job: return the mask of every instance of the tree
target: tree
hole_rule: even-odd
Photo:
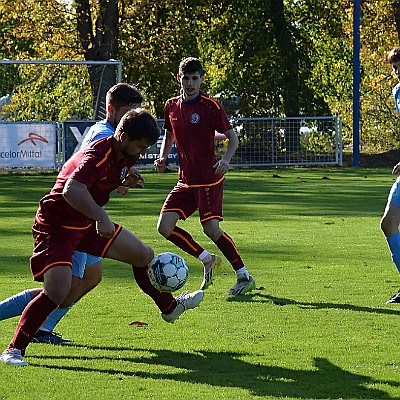
[[[118,0],[97,0],[97,9],[92,12],[93,3],[91,4],[89,0],[74,0],[78,35],[83,51],[84,58],[88,61],[105,61],[116,58],[118,53],[118,39],[119,15]],[[109,88],[116,83],[116,75],[114,66],[106,65],[101,66],[95,65],[88,65],[91,84],[93,103],[93,119],[97,119],[100,115],[101,109],[104,109],[104,99]],[[101,74],[102,80],[97,79]]]
[[[202,0],[171,0],[167,3],[156,0],[39,0],[0,0],[1,57],[14,58],[107,60],[113,58],[123,61],[123,80],[137,84],[145,94],[149,106],[158,117],[162,117],[164,101],[177,93],[179,86],[175,79],[179,60],[190,55],[198,56],[205,64],[207,70],[205,90],[224,101],[229,114],[239,116],[306,116],[343,114],[345,143],[350,145],[352,140],[352,22],[353,1],[348,0]],[[377,149],[389,148],[399,144],[398,118],[394,111],[391,90],[396,81],[384,59],[389,49],[399,43],[400,0],[370,0],[362,2],[361,51],[362,78],[361,91],[362,142],[364,148]],[[92,101],[82,94],[82,84],[99,93],[98,84],[94,81],[95,69],[90,71],[91,81],[82,83],[82,78],[74,71],[67,78],[61,68],[41,73],[34,81],[35,71],[24,68],[0,68],[0,90],[5,93],[11,89],[14,80],[18,83],[12,118],[57,120],[74,117],[91,118]],[[106,88],[113,83],[114,72],[104,71],[109,78],[99,96],[104,99]],[[297,133],[286,131],[289,136],[295,138]]]

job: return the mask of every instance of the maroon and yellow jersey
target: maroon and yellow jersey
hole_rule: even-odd
[[[203,92],[201,90],[199,96],[192,101],[186,102],[182,102],[182,96],[172,98],[167,101],[164,108],[164,115],[165,119],[164,128],[169,131],[173,132],[179,156],[179,180],[188,186],[209,185],[222,179],[215,174],[215,170],[213,167],[218,160],[215,154],[215,147],[214,138],[215,132],[223,133],[233,128],[232,127],[225,112],[220,103]]]
[[[70,205],[64,198],[62,194],[65,185],[68,179],[72,178],[81,183],[86,185],[93,199],[99,206],[103,206],[108,203],[111,192],[120,186],[130,167],[134,165],[135,160],[124,159],[122,163],[118,162],[115,151],[113,149],[114,137],[108,137],[94,142],[73,155],[64,165],[57,177],[54,185],[50,193],[43,197],[39,203],[39,208],[36,215],[36,219],[39,223],[60,225],[75,228],[81,228],[89,226],[94,221],[87,217]]]

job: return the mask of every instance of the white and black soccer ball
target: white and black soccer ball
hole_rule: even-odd
[[[183,287],[187,280],[188,276],[188,268],[184,259],[178,255],[170,252],[164,252],[156,256],[151,262],[148,271],[149,278],[153,286],[157,288],[158,290],[171,293]]]

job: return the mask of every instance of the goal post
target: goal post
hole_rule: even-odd
[[[106,118],[105,95],[109,88],[122,80],[122,61],[115,60],[101,61],[55,60],[17,60],[1,59],[0,64],[0,96],[4,96],[13,88],[14,92],[11,103],[0,109],[0,119],[8,121],[50,121],[74,119],[81,119],[96,120]]]

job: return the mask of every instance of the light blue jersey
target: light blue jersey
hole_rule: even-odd
[[[102,120],[94,124],[89,130],[82,141],[81,148],[85,147],[88,144],[94,141],[114,135],[115,131],[115,130],[110,123],[106,120]]]
[[[111,136],[115,133],[115,130],[109,122],[105,119],[94,124],[89,130],[82,141],[81,148],[85,147],[85,146],[94,141]],[[88,254],[76,251],[75,253],[74,251],[72,274],[83,279],[84,272],[86,267],[96,263],[102,260],[102,258]]]
[[[0,108],[1,108],[7,104],[11,102],[11,97],[13,96],[13,92],[10,93],[2,97],[0,97]]]
[[[400,82],[394,87],[393,92],[393,94],[395,105],[397,111],[400,112]]]

